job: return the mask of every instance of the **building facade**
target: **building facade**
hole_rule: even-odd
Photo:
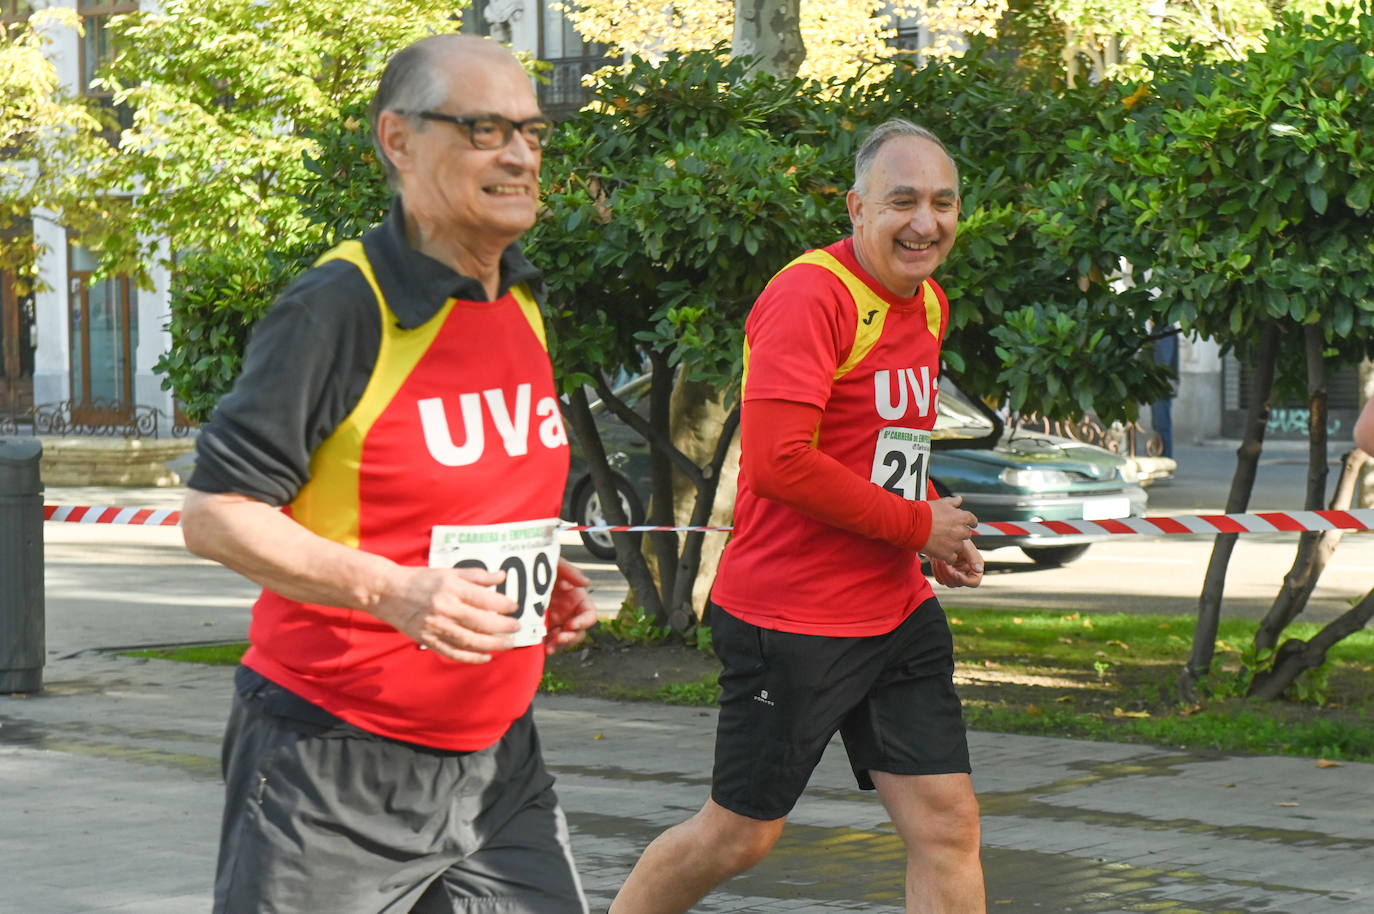
[[[137,410],[156,415],[155,427],[143,434],[171,435],[179,421],[175,403],[153,368],[172,343],[168,332],[170,276],[162,267],[152,271],[152,289],[138,289],[128,277],[97,278],[98,258],[49,213],[34,212],[26,223],[10,228],[11,234],[31,235],[44,251],[38,264],[38,289],[30,289],[10,274],[0,273],[0,420],[43,405],[66,405],[74,424],[120,426]],[[599,46],[584,42],[562,15],[557,0],[471,0],[463,16],[463,30],[491,36],[546,62],[550,67],[536,87],[543,109],[556,118],[566,116],[584,104],[583,76],[615,61]],[[1215,343],[1183,339],[1180,346],[1179,381],[1173,405],[1174,438],[1179,444],[1239,436],[1243,427],[1248,372],[1232,358],[1223,359]],[[92,83],[98,69],[116,53],[108,23],[111,16],[141,8],[138,0],[0,0],[0,22],[24,21],[36,8],[61,7],[74,10],[82,19],[83,33],[62,27],[51,31],[51,54],[63,86],[113,105]],[[1333,435],[1347,433],[1359,405],[1354,369],[1333,379],[1331,402]],[[1281,404],[1270,432],[1272,437],[1305,437],[1303,404]],[[894,45],[905,50],[923,46],[925,37],[917,20],[897,19]]]
[[[152,289],[138,289],[128,276],[97,278],[99,259],[49,213],[37,211],[16,231],[29,233],[40,250],[36,290],[18,283],[13,275],[0,276],[0,329],[4,376],[0,391],[0,409],[14,417],[36,406],[56,409],[76,426],[112,428],[126,425],[138,410],[157,419],[155,424],[144,424],[144,433],[170,434],[176,420],[171,393],[164,391],[153,367],[170,345],[167,323],[170,276],[164,268],[152,270]],[[108,27],[109,17],[139,8],[133,0],[3,0],[3,18],[13,23],[40,8],[74,9],[82,21],[82,31],[58,26],[49,32],[51,57],[62,85],[111,107],[112,99],[92,85],[97,71],[117,52]],[[117,121],[127,123],[117,110]]]
[[[161,266],[151,271],[152,288],[139,289],[128,276],[96,278],[100,259],[51,213],[36,211],[9,232],[21,241],[32,240],[40,250],[34,286],[0,271],[0,422],[31,417],[36,407],[78,429],[109,430],[129,427],[137,415],[139,434],[171,435],[181,421],[172,394],[164,389],[154,367],[172,343],[166,327],[170,313],[170,274]],[[610,62],[600,49],[583,42],[550,0],[476,0],[464,13],[464,29],[498,38],[551,63],[548,81],[538,86],[541,103],[557,118],[579,108],[585,96],[580,77]],[[49,54],[61,84],[70,92],[84,94],[112,110],[123,127],[129,120],[94,83],[97,72],[119,51],[107,23],[113,15],[157,7],[151,0],[0,0],[0,23],[23,23],[37,10],[59,8],[74,10],[81,19],[82,30],[54,26],[47,33]]]

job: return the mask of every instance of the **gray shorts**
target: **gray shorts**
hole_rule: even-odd
[[[446,752],[376,736],[342,721],[243,667],[222,750],[226,800],[215,888],[215,914],[264,914],[270,912],[354,914],[466,912],[476,910],[492,914],[587,914],[587,905],[574,867],[566,823],[544,763],[530,710],[494,746],[473,753]]]

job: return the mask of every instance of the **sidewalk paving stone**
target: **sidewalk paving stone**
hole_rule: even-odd
[[[0,697],[0,914],[182,914],[209,909],[221,798],[219,742],[229,704],[232,670],[119,657],[106,649],[120,645],[242,639],[253,589],[224,570],[186,555],[175,530],[65,530],[49,542],[49,656],[43,693]],[[1369,914],[1374,901],[1374,764],[1318,768],[1313,759],[1222,755],[1169,748],[974,732],[970,737],[982,815],[989,911],[1115,914],[1158,910],[1170,914]],[[604,911],[646,843],[699,808],[708,793],[715,714],[704,710],[541,695],[535,710],[593,912]],[[902,911],[904,851],[879,800],[855,789],[842,750],[831,747],[771,857],[711,895],[694,909],[705,914],[862,911],[896,914]],[[51,503],[178,505],[181,493],[91,490],[52,491]]]

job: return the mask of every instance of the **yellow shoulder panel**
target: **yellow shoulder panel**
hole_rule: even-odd
[[[429,322],[409,330],[401,329],[387,303],[360,242],[348,240],[317,259],[316,266],[337,259],[347,260],[358,268],[375,294],[380,314],[381,329],[377,359],[366,389],[353,410],[311,456],[309,480],[292,503],[293,516],[309,529],[332,540],[354,546],[358,545],[359,481],[362,445],[371,426],[390,404],[394,396],[433,341],[455,303],[451,298]]]
[[[939,300],[931,282],[927,279],[921,285],[922,302],[926,312],[928,329],[937,342],[941,341],[940,331],[941,325],[941,312]]]
[[[888,303],[870,289],[862,280],[847,269],[832,255],[819,249],[807,252],[794,260],[789,266],[805,263],[821,266],[829,271],[842,281],[851,295],[856,311],[856,333],[854,343],[847,358],[839,365],[834,374],[834,380],[838,380],[850,372],[872,349],[880,337],[889,309]]]
[[[510,292],[520,306],[523,314],[541,345],[547,352],[548,348],[544,324],[536,301],[526,284],[521,283],[511,288]]]
[[[886,301],[830,254],[822,249],[815,249],[802,254],[785,266],[783,270],[799,264],[817,265],[829,271],[842,281],[851,295],[856,311],[856,333],[854,343],[848,355],[837,368],[833,380],[838,380],[853,370],[872,349],[880,338],[890,306]],[[928,279],[921,286],[922,303],[925,309],[928,329],[933,337],[940,340],[941,313],[939,300]],[[743,381],[747,383],[749,359],[748,341],[746,337],[743,356],[744,370]]]

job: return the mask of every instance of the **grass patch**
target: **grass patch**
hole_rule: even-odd
[[[574,687],[551,672],[546,670],[542,675],[540,683],[538,687],[539,691],[548,694],[558,694],[571,691]]]
[[[228,666],[237,665],[249,646],[247,642],[230,643],[160,648],[125,652],[124,656],[189,662],[220,666]]]
[[[720,692],[717,672],[713,671],[704,674],[697,680],[685,682],[670,682],[656,687],[642,688],[619,688],[612,691],[608,696],[625,700],[656,702],[662,704],[683,706],[716,707]]]
[[[1261,702],[1242,698],[1248,679],[1255,622],[1224,619],[1218,635],[1216,656],[1200,702],[1186,705],[1177,700],[1176,678],[1190,652],[1195,622],[1191,617],[1085,613],[962,610],[950,613],[960,690],[970,726],[976,729],[1254,753],[1296,755],[1345,760],[1374,761],[1374,631],[1357,632],[1333,648],[1324,667],[1299,680],[1287,701]],[[1291,625],[1285,637],[1309,638],[1320,628],[1314,624]]]
[[[1326,665],[1299,685],[1285,702],[1259,702],[1243,698],[1255,622],[1222,620],[1214,666],[1199,703],[1184,705],[1177,699],[1176,678],[1190,651],[1195,621],[1192,617],[961,609],[950,613],[956,653],[956,673],[968,723],[975,729],[1247,753],[1293,755],[1336,760],[1374,760],[1374,630],[1359,631],[1332,648]],[[545,693],[709,707],[716,704],[718,663],[709,650],[709,629],[701,629],[690,646],[652,626],[629,610],[612,623],[602,623],[580,648],[550,657],[539,688]],[[226,665],[238,663],[246,644],[222,644],[128,652],[132,656]],[[1315,624],[1291,625],[1286,637],[1309,638],[1320,628]]]

